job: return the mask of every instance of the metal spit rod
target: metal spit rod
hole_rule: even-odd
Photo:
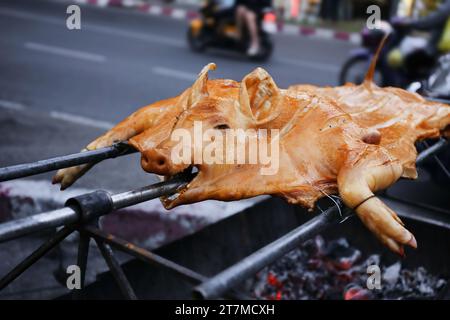
[[[31,163],[22,164],[1,168],[0,169],[0,182],[33,175],[69,167],[89,163],[96,163],[103,160],[130,154],[137,152],[138,151],[133,148],[126,141],[114,144],[111,146],[90,151],[86,151],[68,155],[56,157]],[[421,161],[420,157],[427,157],[431,154],[437,153],[448,145],[448,141],[442,138],[425,152],[423,155],[419,155],[417,159],[417,164]]]
[[[0,243],[21,237],[36,232],[54,227],[76,223],[81,220],[81,214],[76,207],[65,207],[63,208],[7,222],[0,225]],[[112,203],[112,210],[114,210],[146,201],[165,195],[173,194],[181,187],[188,183],[192,177],[178,177],[171,180],[158,183],[145,187],[131,191],[115,194],[110,196]]]
[[[13,220],[0,225],[0,243],[42,230],[63,225],[74,223],[80,220],[80,214],[70,207],[63,208],[43,213],[20,219]],[[128,206],[173,193],[179,188],[189,181],[187,180],[174,179],[172,180],[159,183],[139,189],[116,194],[111,196],[113,204],[113,209],[119,209]],[[420,165],[423,161],[448,146],[448,141],[445,139],[440,139],[437,143],[420,153],[417,158],[416,164]],[[0,169],[0,177],[2,177],[2,172],[6,172],[8,168]],[[22,167],[27,165],[18,165]],[[43,160],[50,161],[53,159]]]
[[[16,165],[0,168],[0,182],[33,175],[78,165],[89,163],[96,163],[103,160],[133,153],[138,151],[129,146],[128,142],[120,142],[108,147],[102,148],[96,150],[88,151],[62,156],[56,157],[35,162]]]
[[[346,209],[341,216],[342,204],[332,207],[278,239],[257,251],[198,286],[194,290],[194,295],[199,298],[206,299],[214,299],[219,298],[235,287],[242,283],[247,279],[268,265],[274,262],[286,254],[294,249],[300,244],[325,230],[325,229],[337,224],[350,214],[350,209]]]
[[[199,298],[213,298],[223,296],[235,286],[265,266],[273,262],[293,249],[299,244],[337,223],[342,222],[348,211],[341,215],[341,203],[325,212],[251,255],[246,258],[239,263],[227,269],[209,280],[201,279],[203,283],[197,287],[194,292]],[[185,175],[174,178],[170,181],[164,182],[136,190],[117,194],[112,196],[105,192],[99,191],[81,196],[90,209],[98,209],[101,213],[93,216],[97,217],[113,210],[131,205],[175,192],[192,178]],[[85,217],[92,217],[75,206],[71,206],[31,217],[16,220],[0,225],[0,242],[16,238],[33,232],[60,225],[87,221]],[[47,251],[62,240],[72,229],[66,227],[31,255],[16,268],[0,281],[0,288],[5,287]],[[418,156],[418,163],[422,161],[447,145],[444,141],[440,141],[424,153]],[[100,199],[107,202],[106,209],[96,202]],[[80,204],[85,203],[81,200]]]

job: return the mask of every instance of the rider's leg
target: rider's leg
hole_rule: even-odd
[[[249,53],[250,55],[254,55],[258,53],[260,44],[257,21],[257,15],[254,11],[248,10],[246,10],[246,21],[250,36],[250,41]]]
[[[245,19],[247,9],[244,6],[240,5],[236,7],[236,18],[237,38],[242,40],[243,26],[246,20],[246,17]]]

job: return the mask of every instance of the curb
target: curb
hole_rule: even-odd
[[[179,20],[191,20],[199,17],[199,13],[197,11],[193,10],[178,8],[170,6],[163,6],[149,3],[142,0],[72,0],[71,3],[90,5],[100,7],[121,7],[147,14],[155,16],[164,16]],[[361,40],[359,33],[353,33],[340,31],[336,31],[329,29],[295,25],[280,23],[276,24],[273,22],[265,22],[264,26],[268,32],[281,34],[301,36],[327,40],[335,40],[359,44]]]

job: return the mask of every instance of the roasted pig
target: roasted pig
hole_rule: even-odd
[[[197,167],[198,173],[190,183],[176,194],[161,199],[167,209],[178,205],[210,199],[225,200],[237,200],[264,194],[281,196],[291,203],[312,209],[319,198],[335,194],[339,195],[347,207],[354,209],[365,225],[391,250],[403,255],[403,245],[417,246],[416,240],[393,211],[374,195],[375,191],[387,188],[401,177],[416,178],[415,161],[417,154],[414,144],[417,140],[449,134],[450,107],[441,103],[428,102],[418,95],[398,88],[379,88],[368,78],[363,84],[324,88],[307,85],[299,85],[280,90],[266,70],[258,68],[238,82],[231,80],[208,80],[208,71],[216,68],[214,64],[209,64],[200,73],[194,84],[179,96],[154,103],[135,112],[112,129],[88,145],[85,150],[92,150],[125,140],[142,153],[141,164],[144,170],[167,178],[193,167]],[[278,145],[270,150],[272,157],[277,153],[278,169],[274,174],[261,174],[261,169],[269,167],[267,163],[197,163],[194,158],[200,151],[194,143],[189,164],[173,161],[173,150],[179,143],[170,138],[178,128],[195,135],[195,124],[200,122],[204,130],[218,130],[224,133],[234,129],[265,129],[267,134],[253,136],[257,140],[268,140]],[[58,171],[53,180],[65,190],[93,165],[83,165]],[[241,143],[249,148],[250,138]]]

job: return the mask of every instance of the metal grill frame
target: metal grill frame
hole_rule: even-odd
[[[138,299],[114,254],[113,248],[128,254],[146,263],[164,268],[180,278],[195,285],[193,292],[193,298],[204,299],[229,298],[234,299],[249,299],[251,298],[236,292],[232,289],[246,279],[291,251],[305,241],[330,227],[343,222],[353,214],[350,209],[344,207],[340,199],[331,207],[302,225],[262,248],[211,278],[205,276],[127,241],[98,229],[98,218],[115,210],[166,195],[174,194],[191,180],[193,175],[183,173],[169,180],[131,191],[115,194],[99,190],[69,199],[63,208],[0,224],[0,243],[8,241],[46,229],[64,226],[21,262],[0,280],[0,291],[7,286],[63,240],[75,231],[79,233],[77,264],[81,272],[81,289],[85,287],[85,278],[90,239],[93,239],[97,245],[103,258],[108,266],[124,298],[131,300]],[[120,143],[107,148],[54,158],[32,163],[0,168],[0,182],[41,173],[85,163],[96,163],[102,160],[137,152],[125,143]],[[419,165],[429,158],[436,158],[436,154],[448,146],[448,141],[442,138],[420,153],[415,164]],[[81,290],[74,290],[73,299],[81,298]]]

